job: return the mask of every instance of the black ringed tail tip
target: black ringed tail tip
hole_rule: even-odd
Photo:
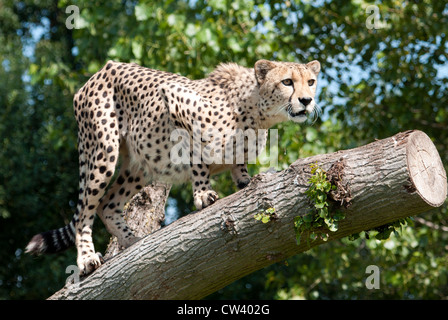
[[[34,236],[28,244],[26,248],[26,252],[30,254],[35,255],[55,253],[63,251],[67,249],[75,244],[74,228],[71,223],[63,228],[56,229],[38,234]]]

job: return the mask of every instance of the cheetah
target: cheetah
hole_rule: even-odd
[[[198,210],[209,206],[218,200],[218,195],[210,186],[210,176],[229,169],[233,180],[240,190],[251,182],[246,163],[214,163],[190,160],[199,154],[191,150],[187,156],[190,161],[175,162],[171,151],[180,142],[171,136],[175,130],[182,129],[187,141],[196,133],[206,134],[212,131],[223,133],[229,130],[266,130],[278,123],[291,120],[297,123],[304,123],[312,114],[316,114],[317,105],[314,101],[320,64],[315,60],[306,64],[260,60],[250,69],[233,63],[221,64],[204,79],[194,80],[172,73],[145,68],[136,64],[108,61],[102,69],[93,75],[75,95],[73,105],[78,128],[79,173],[79,198],[73,218],[69,224],[64,227],[35,235],[25,249],[32,254],[53,253],[62,251],[75,244],[77,249],[77,264],[81,275],[89,274],[101,265],[100,256],[95,252],[92,237],[92,229],[95,213],[101,218],[109,233],[117,237],[120,245],[125,249],[138,240],[126,224],[123,217],[123,207],[128,200],[148,183],[158,181],[175,184],[192,181],[194,204]],[[245,157],[249,147],[248,142],[241,143],[234,139],[230,147],[244,147]],[[266,143],[266,135],[262,135],[261,144]],[[203,147],[207,141],[201,138],[200,143]],[[117,166],[120,155],[122,164]],[[198,141],[192,143],[197,147]],[[223,144],[217,140],[216,145]],[[224,148],[230,149],[228,144]]]

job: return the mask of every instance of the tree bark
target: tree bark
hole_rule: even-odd
[[[129,201],[124,211],[125,219],[128,225],[137,237],[143,237],[156,231],[161,228],[161,225],[165,218],[165,205],[170,192],[171,186],[163,183],[159,183],[155,182],[145,187]],[[116,237],[112,237],[107,247],[104,259],[107,260],[119,253],[121,250]]]
[[[307,214],[311,207],[305,193],[311,173],[310,165],[316,163],[333,177],[338,189],[333,195],[342,205],[346,218],[339,222],[339,230],[330,233],[327,242],[389,223],[398,219],[422,213],[443,204],[447,195],[447,179],[439,154],[429,137],[421,131],[407,131],[386,139],[377,141],[361,147],[297,160],[288,169],[274,173],[264,173],[256,175],[247,187],[198,212],[189,215],[151,234],[111,259],[81,282],[69,285],[53,295],[49,299],[201,299],[240,278],[257,270],[326,242],[320,239],[311,242],[303,241],[297,246],[293,221],[296,216]],[[275,208],[276,218],[265,224],[254,219],[255,214],[268,208]]]

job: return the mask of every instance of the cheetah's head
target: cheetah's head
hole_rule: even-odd
[[[316,107],[314,99],[317,82],[317,76],[320,71],[320,64],[317,60],[304,64],[285,62],[276,62],[265,60],[260,60],[255,63],[255,73],[259,86],[259,93],[262,99],[260,106],[265,115],[278,118],[283,121],[289,119],[299,123],[306,121],[308,115],[312,113]]]

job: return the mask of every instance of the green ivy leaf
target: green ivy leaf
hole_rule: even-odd
[[[313,216],[312,214],[308,214],[303,216],[303,221],[305,222],[309,222],[313,221]]]
[[[325,207],[325,203],[317,203],[314,205],[316,209],[321,209]]]
[[[327,194],[335,187],[327,180],[326,172],[316,164],[311,164],[311,171],[312,175],[309,179],[310,186],[305,192],[315,209],[302,217],[296,217],[294,224],[296,229],[296,237],[304,231],[307,230],[315,230],[319,228],[326,227],[329,231],[334,232],[338,230],[339,226],[339,221],[345,218],[345,214],[341,212],[337,211],[333,213],[333,217],[330,215],[328,198]],[[319,237],[325,241],[329,236],[325,233],[321,233]],[[314,231],[310,234],[311,240],[316,239],[317,235]]]
[[[338,222],[333,221],[328,227],[330,231],[335,232],[338,230]]]
[[[264,223],[268,223],[270,220],[270,216],[264,215],[261,220],[263,224]]]

